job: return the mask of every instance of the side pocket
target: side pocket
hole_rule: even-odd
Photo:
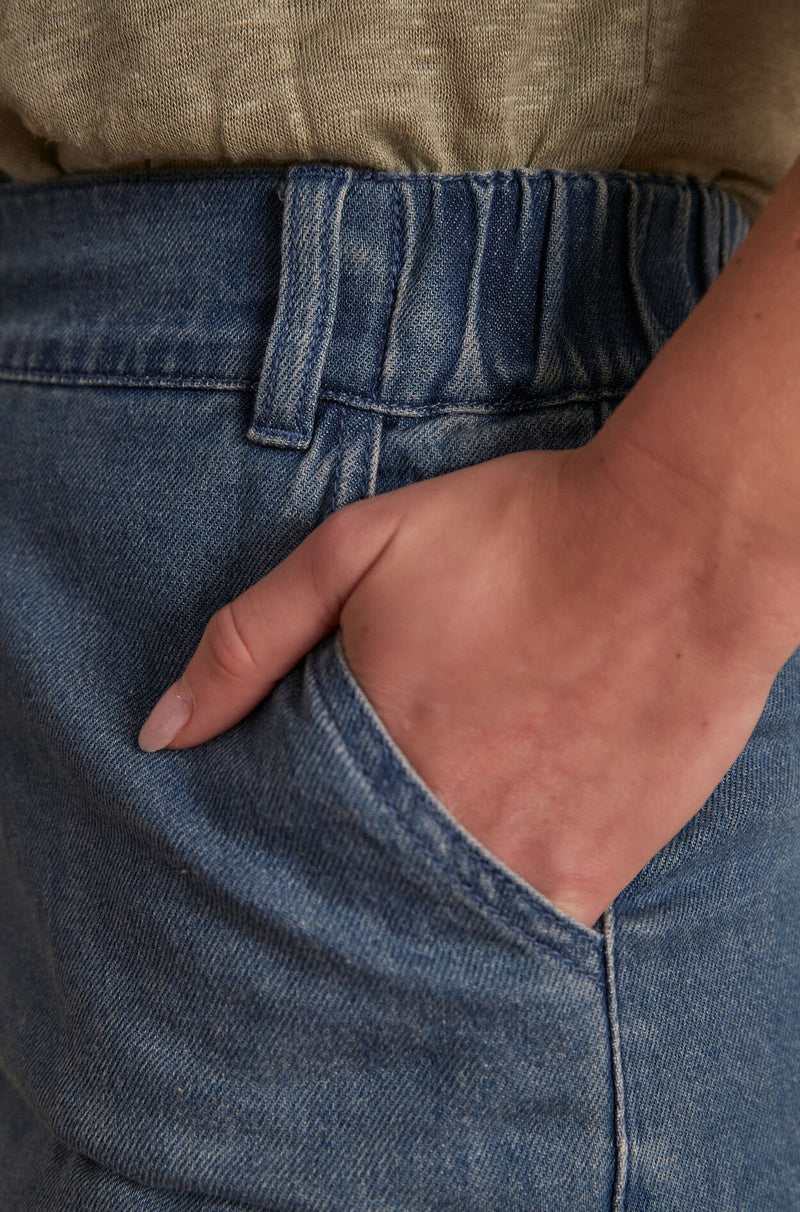
[[[601,933],[571,918],[506,866],[465,829],[425,783],[392,738],[353,673],[343,647],[341,629],[336,629],[309,653],[306,675],[340,741],[353,777],[361,779],[374,815],[373,827],[380,828],[385,841],[404,854],[417,879],[425,879],[440,897],[448,898],[534,941],[593,978],[602,980]]]

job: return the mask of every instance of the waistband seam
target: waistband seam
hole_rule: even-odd
[[[450,399],[443,397],[429,404],[410,403],[363,394],[326,390],[318,392],[317,400],[372,411],[411,416],[433,414],[456,410],[466,412],[499,411],[521,409],[532,406],[542,408],[581,402],[594,404],[622,398],[632,390],[633,383],[627,382],[619,388],[579,389],[570,393],[556,393],[541,397],[527,395],[495,398],[490,400]],[[0,380],[23,383],[69,387],[117,387],[124,389],[208,390],[222,392],[256,392],[259,380],[191,379],[112,375],[94,376],[68,372],[24,371],[0,366]]]
[[[110,184],[125,185],[133,182],[153,184],[158,181],[227,180],[274,178],[276,186],[283,181],[293,167],[301,166],[305,177],[340,175],[350,169],[357,180],[370,180],[390,186],[407,181],[456,182],[484,179],[488,182],[518,176],[553,176],[564,179],[597,179],[648,180],[656,182],[695,182],[705,189],[710,187],[725,192],[716,180],[693,174],[665,170],[619,169],[608,170],[596,169],[583,170],[525,166],[501,169],[469,170],[460,173],[438,172],[398,172],[361,167],[340,162],[330,164],[307,161],[294,164],[254,166],[243,168],[198,165],[191,169],[162,171],[78,173],[66,174],[43,181],[0,181],[0,198],[18,192],[27,196],[37,193],[48,193],[55,189],[87,189]]]
[[[0,329],[0,380],[68,387],[253,392],[248,438],[264,445],[305,448],[312,442],[317,402],[337,403],[387,416],[508,413],[621,400],[718,274],[727,242],[734,245],[748,229],[737,203],[719,188],[690,189],[687,174],[611,173],[520,169],[440,176],[451,184],[442,190],[430,174],[387,174],[316,163],[288,168],[142,174],[75,180],[63,196],[46,183],[37,202],[29,185],[0,194],[7,243],[0,259],[10,302]],[[113,182],[109,191],[92,191],[99,180]]]

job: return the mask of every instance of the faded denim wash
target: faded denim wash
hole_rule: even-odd
[[[800,651],[783,667],[747,746],[700,811],[624,890],[594,930],[574,922],[470,839],[407,763],[353,678],[335,629],[239,725],[196,749],[143,754],[135,742],[146,713],[187,663],[211,614],[285,558],[326,515],[350,502],[516,450],[576,448],[590,440],[705,292],[749,228],[739,203],[712,183],[681,175],[534,171],[398,176],[317,163],[281,169],[160,171],[0,185],[0,482],[2,486],[0,997],[0,1208],[5,1212],[784,1212],[800,1208]]]

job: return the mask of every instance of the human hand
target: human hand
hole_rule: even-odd
[[[516,452],[349,505],[324,520],[277,568],[213,616],[182,677],[159,701],[163,727],[154,712],[139,735],[142,748],[188,748],[219,734],[243,718],[318,641],[339,623],[348,664],[391,736],[433,794],[482,845],[564,912],[590,927],[635,875],[698,811],[743,748],[758,720],[777,670],[752,659],[736,628],[726,630],[721,594],[697,564],[689,511],[674,497],[657,511],[614,472],[596,440],[577,450]]]

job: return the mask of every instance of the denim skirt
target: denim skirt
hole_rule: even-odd
[[[0,184],[0,541],[0,1208],[6,1212],[786,1212],[800,1207],[800,650],[782,668],[748,744],[698,813],[637,875],[593,929],[579,924],[492,857],[455,821],[394,744],[346,663],[339,629],[329,632],[240,724],[193,750],[142,753],[136,734],[157,697],[182,671],[212,614],[283,560],[328,514],[350,502],[519,450],[576,448],[591,440],[719,273],[750,227],[740,203],[713,183],[688,175],[541,171],[399,175],[308,162],[275,169],[160,170]]]

